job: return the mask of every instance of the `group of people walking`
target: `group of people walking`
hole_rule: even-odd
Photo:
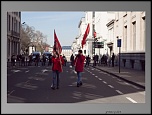
[[[113,52],[112,56],[105,55],[105,54],[102,56],[101,57],[99,60],[99,56],[97,54],[93,56],[93,66],[96,66],[97,64],[100,65],[111,66],[111,62],[112,63],[112,67],[114,67],[115,56]]]
[[[49,63],[47,64],[52,65],[52,83],[51,87],[53,90],[58,89],[59,89],[60,77],[60,73],[64,72],[63,71],[63,66],[66,66],[66,61],[67,63],[66,57],[61,55],[56,51],[54,51],[52,56],[51,54],[51,57],[49,57]],[[89,56],[89,55],[85,57],[83,54],[82,50],[79,50],[77,55],[76,56],[75,58],[73,54],[72,54],[70,58],[72,68],[73,67],[75,67],[75,70],[77,74],[77,87],[81,86],[83,84],[82,81],[82,73],[84,69],[84,67],[89,66],[91,59]],[[93,58],[94,61],[93,66],[96,66],[96,63],[100,63],[97,61],[99,60],[99,56],[97,55],[96,54]],[[44,54],[42,57],[42,66],[45,66],[46,61],[46,57]],[[21,63],[22,61],[23,63],[25,59],[24,56],[18,56],[17,58],[18,60],[22,59]],[[114,61],[115,57],[114,52],[111,58],[112,60],[112,66],[114,66]],[[107,60],[106,56],[104,54],[101,59],[101,61],[103,61]],[[36,60],[39,60],[39,56],[36,56],[35,60],[35,64],[37,65],[36,61],[37,63],[38,61]],[[29,66],[32,60],[32,55],[30,55],[29,58]],[[12,64],[16,63],[14,61],[14,54],[11,59],[11,61],[14,63]],[[85,59],[86,61],[85,65],[84,66]],[[107,63],[106,61],[105,63]]]
[[[63,72],[63,70],[62,66],[66,64],[65,63],[63,56],[59,55],[58,52],[55,51],[53,54],[52,61],[52,65],[53,63],[52,68],[52,72],[53,78],[51,87],[53,90],[58,89],[59,89],[60,75],[61,72]],[[74,57],[72,53],[70,60],[71,60],[71,65],[75,67],[75,71],[77,72],[77,87],[81,86],[82,84],[82,78],[81,80],[83,69],[84,69],[84,65],[85,57],[82,52],[82,50],[80,50],[79,49],[78,54],[74,59]]]

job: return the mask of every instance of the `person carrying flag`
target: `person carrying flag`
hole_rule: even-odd
[[[63,71],[62,68],[63,62],[64,64],[62,57],[57,53],[59,52],[54,51],[53,53],[52,60],[52,65],[53,63],[52,67],[53,79],[52,85],[52,89],[55,89],[53,90],[58,89],[59,89],[59,81],[60,77],[59,79],[60,75],[59,74]]]
[[[52,63],[53,64],[52,67],[52,72],[53,78],[51,87],[54,91],[56,88],[59,89],[59,79],[60,75],[59,74],[64,71],[63,70],[62,66],[64,63],[62,56],[60,56],[60,55],[62,51],[62,49],[56,34],[55,31],[54,29],[54,46],[53,50]]]

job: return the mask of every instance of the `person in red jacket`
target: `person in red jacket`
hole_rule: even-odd
[[[52,59],[52,65],[53,63],[52,68],[53,76],[52,89],[55,90],[56,88],[59,89],[59,75],[62,71],[63,72],[62,66],[64,62],[63,61],[62,56],[58,56],[60,55],[55,51],[56,52],[52,52],[54,53]]]
[[[81,86],[82,84],[82,79],[81,81],[82,74],[84,67],[85,56],[82,54],[82,50],[80,50],[79,49],[78,54],[75,59],[74,61],[75,69],[76,73],[77,71],[77,87]]]

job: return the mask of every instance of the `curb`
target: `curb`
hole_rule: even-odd
[[[107,73],[116,77],[120,79],[130,83],[134,85],[143,89],[145,89],[145,86],[139,84],[134,82],[121,77],[115,74],[104,70],[96,67],[92,66],[93,67]]]

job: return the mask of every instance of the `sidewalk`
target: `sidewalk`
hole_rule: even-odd
[[[136,70],[129,68],[120,67],[120,74],[119,71],[119,66],[111,67],[101,65],[103,66],[97,66],[99,65],[95,66],[95,68],[99,69],[105,72],[117,77],[121,79],[137,86],[141,88],[145,89],[145,71]]]

